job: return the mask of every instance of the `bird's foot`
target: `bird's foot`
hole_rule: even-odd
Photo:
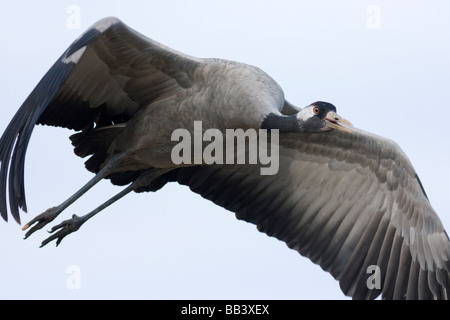
[[[37,216],[25,225],[22,229],[24,231],[31,227],[31,228],[25,235],[25,239],[26,239],[32,234],[36,231],[42,228],[49,223],[55,219],[61,212],[61,211],[59,207],[53,207],[48,209],[44,212]]]
[[[77,231],[86,220],[74,214],[72,217],[72,219],[66,220],[59,224],[53,227],[48,233],[52,233],[59,229],[61,229],[60,230],[43,241],[40,247],[42,247],[54,240],[57,239],[56,244],[56,246],[58,246],[64,237],[71,233]]]

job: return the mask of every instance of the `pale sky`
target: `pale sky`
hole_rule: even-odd
[[[396,141],[409,157],[420,177],[430,200],[448,232],[450,228],[449,180],[450,146],[447,121],[450,97],[449,83],[450,63],[450,2],[446,1],[244,1],[31,1],[0,2],[1,62],[0,90],[2,99],[0,131],[3,131],[24,100],[58,57],[84,30],[101,18],[114,15],[143,34],[177,50],[194,56],[224,58],[258,66],[274,78],[282,87],[288,100],[301,107],[318,100],[329,101],[337,107],[338,113],[360,128]],[[40,250],[39,245],[48,235],[45,229],[22,241],[24,234],[15,222],[0,222],[0,299],[345,299],[337,282],[327,273],[279,241],[257,231],[255,226],[238,220],[229,212],[176,184],[171,184],[156,193],[131,194],[108,208],[63,240],[58,248],[51,244]],[[26,159],[26,188],[29,213],[21,215],[24,223],[50,207],[58,205],[93,176],[84,167],[84,160],[74,156],[68,136],[74,132],[64,129],[39,126],[33,133]],[[55,223],[68,219],[73,214],[83,215],[122,189],[104,181],[64,212]]]

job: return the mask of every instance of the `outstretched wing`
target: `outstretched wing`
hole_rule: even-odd
[[[130,28],[116,18],[106,18],[96,23],[69,47],[45,75],[20,108],[0,139],[0,211],[3,218],[7,220],[7,183],[9,178],[9,202],[11,212],[16,221],[20,222],[19,208],[26,210],[24,183],[24,163],[27,146],[35,124],[59,126],[77,130],[86,130],[90,128],[104,126],[127,121],[142,107],[152,102],[175,94],[192,86],[194,79],[194,71],[201,64],[202,60],[179,53],[143,36]]]
[[[256,224],[258,230],[283,241],[289,246],[319,265],[338,280],[344,293],[355,298],[374,298],[381,294],[386,299],[423,298],[449,299],[450,290],[450,242],[440,220],[430,205],[419,180],[408,159],[396,144],[391,141],[355,129],[351,135],[335,130],[329,133],[313,134],[280,134],[279,171],[274,175],[260,175],[260,165],[216,165],[179,169],[172,178],[182,184],[187,185],[195,192],[223,207],[236,213],[237,218]],[[380,280],[378,288],[377,275]]]

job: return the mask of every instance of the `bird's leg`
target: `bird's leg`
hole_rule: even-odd
[[[72,219],[66,220],[59,224],[53,227],[49,232],[52,233],[59,229],[60,230],[46,239],[42,242],[41,247],[56,239],[57,239],[56,243],[57,247],[62,240],[62,239],[69,234],[78,230],[84,223],[102,210],[126,195],[131,192],[141,187],[147,186],[153,181],[157,178],[173,169],[151,169],[143,173],[132,183],[126,188],[102,204],[92,211],[85,215],[80,217],[76,215],[72,215]]]
[[[89,213],[81,217],[74,214],[71,219],[66,220],[59,224],[53,227],[49,232],[52,233],[61,228],[61,230],[49,237],[43,241],[40,247],[44,246],[48,243],[57,238],[56,245],[57,247],[64,237],[69,234],[78,230],[86,221],[105,208],[124,196],[130,192],[133,191],[132,184],[125,189],[111,198]]]
[[[30,227],[32,227],[25,235],[25,239],[27,238],[36,231],[42,228],[50,222],[54,220],[58,215],[74,202],[78,199],[84,194],[91,188],[101,180],[109,175],[114,172],[114,168],[121,157],[122,158],[123,154],[118,154],[116,158],[111,159],[93,178],[69,198],[59,205],[55,207],[50,208],[41,214],[37,216],[25,225],[21,230],[26,230]]]

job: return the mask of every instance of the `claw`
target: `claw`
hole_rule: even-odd
[[[37,216],[25,225],[22,229],[24,231],[28,229],[28,228],[32,226],[32,227],[25,235],[24,239],[26,239],[32,234],[36,231],[42,228],[46,225],[52,221],[58,216],[61,211],[58,207],[53,207],[48,209],[44,212]],[[32,225],[36,223],[36,225]]]
[[[76,231],[80,228],[80,226],[86,221],[74,214],[72,217],[72,219],[66,220],[59,224],[53,227],[52,228],[48,233],[52,233],[59,229],[62,229],[57,232],[46,239],[41,243],[41,248],[50,242],[56,239],[57,239],[56,244],[56,246],[58,246],[64,237],[71,233],[72,233]]]

